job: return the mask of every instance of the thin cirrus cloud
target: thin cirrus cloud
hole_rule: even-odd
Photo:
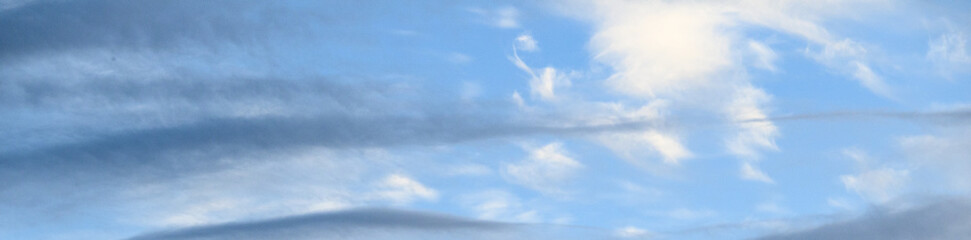
[[[569,78],[560,71],[552,67],[547,67],[539,69],[535,69],[526,64],[519,55],[517,49],[520,47],[525,47],[535,50],[535,42],[531,42],[532,45],[528,45],[521,43],[517,43],[513,50],[513,54],[510,58],[514,65],[529,75],[529,85],[532,96],[536,96],[545,101],[551,101],[556,99],[555,91],[559,88],[568,87],[571,85]],[[517,39],[517,41],[523,41],[518,39]]]
[[[510,6],[505,6],[492,9],[476,8],[470,8],[469,11],[478,15],[488,24],[500,28],[516,28],[520,27],[519,18],[520,12],[517,8]]]
[[[563,190],[558,187],[575,175],[585,166],[570,156],[561,143],[551,143],[544,146],[530,150],[529,158],[519,162],[506,164],[503,169],[503,173],[507,175],[509,180],[518,184],[549,194],[563,194]]]

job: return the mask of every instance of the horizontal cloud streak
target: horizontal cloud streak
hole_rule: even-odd
[[[517,226],[513,224],[473,220],[437,214],[387,209],[360,209],[340,212],[311,214],[259,221],[242,223],[232,223],[219,225],[196,227],[146,234],[129,239],[134,240],[193,239],[319,239],[324,238],[355,239],[352,235],[369,235],[369,231],[415,230],[422,231],[450,231],[461,230],[475,232],[494,232],[509,231]]]
[[[92,155],[96,156],[102,153],[121,153],[138,154],[195,148],[202,148],[215,145],[266,148],[307,145],[341,148],[351,148],[448,143],[500,137],[509,137],[548,134],[554,135],[567,134],[586,134],[637,129],[650,126],[650,122],[635,122],[615,124],[564,126],[549,126],[508,121],[485,117],[464,117],[446,116],[422,118],[418,117],[354,117],[347,115],[336,115],[312,118],[236,118],[203,120],[196,123],[172,127],[163,127],[101,137],[96,140],[47,148],[27,153],[6,153],[0,156],[4,160],[24,159],[30,156],[70,156],[76,154]]]
[[[804,239],[884,239],[888,240],[901,239],[964,239],[971,235],[971,208],[971,203],[964,199],[950,199],[926,206],[902,211],[878,210],[854,220],[829,224],[814,229],[793,233],[766,236],[758,239],[767,240],[780,240],[785,239],[789,240]]]
[[[926,111],[922,112],[918,111],[904,112],[882,111],[845,111],[827,112],[804,114],[797,114],[785,116],[779,116],[764,118],[746,119],[738,122],[755,122],[780,121],[826,120],[857,119],[880,118],[886,118],[891,119],[931,121],[943,123],[964,123],[971,119],[971,109],[952,109],[954,110],[934,111]]]
[[[133,237],[128,240],[235,239],[460,239],[526,239],[547,238],[570,239],[611,239],[609,235],[596,231],[597,229],[569,226],[507,223],[467,219],[432,213],[386,209],[360,209],[346,211],[303,215],[251,222],[194,227],[145,234]]]
[[[159,127],[94,137],[81,142],[63,144],[21,151],[11,151],[0,153],[0,179],[17,179],[21,182],[35,177],[53,175],[100,179],[107,176],[133,176],[145,177],[151,173],[160,174],[152,177],[170,177],[204,169],[210,170],[228,162],[218,160],[229,156],[253,151],[294,149],[308,147],[321,147],[333,149],[354,149],[403,146],[423,146],[454,143],[495,138],[552,135],[560,136],[579,135],[644,128],[650,126],[650,122],[635,122],[599,125],[552,126],[543,124],[512,121],[486,116],[446,116],[440,115],[424,117],[394,116],[369,116],[359,117],[347,114],[309,117],[226,118],[201,120],[194,123],[167,127]]]

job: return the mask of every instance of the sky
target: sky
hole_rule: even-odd
[[[841,239],[959,239],[971,235],[971,18],[971,3],[962,1],[832,0],[653,1],[649,0],[429,1],[65,0],[0,0],[0,239]]]

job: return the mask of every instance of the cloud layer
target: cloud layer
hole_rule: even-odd
[[[799,232],[766,236],[759,238],[767,240],[798,239],[962,239],[971,234],[971,205],[966,199],[951,199],[925,206],[902,211],[877,210],[859,218],[847,221],[828,224],[817,228]]]

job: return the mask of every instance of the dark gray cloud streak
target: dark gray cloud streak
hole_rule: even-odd
[[[446,230],[455,229],[465,229],[491,231],[496,231],[513,228],[512,224],[471,220],[444,215],[389,209],[361,209],[355,210],[294,216],[260,221],[196,227],[147,234],[130,238],[134,240],[191,239],[220,239],[241,236],[249,236],[254,239],[288,239],[302,235],[307,233],[293,233],[303,231],[318,231],[322,233],[332,233],[351,228],[362,228],[375,230],[384,229]]]
[[[868,239],[893,240],[916,239],[967,239],[971,234],[971,202],[966,199],[950,199],[921,207],[902,211],[882,210],[876,210],[857,219],[847,221],[828,224],[817,228],[799,232],[766,236],[757,239],[762,240],[789,240],[812,239],[857,239],[864,240]]]
[[[234,44],[257,46],[270,29],[291,29],[302,21],[313,20],[320,21],[324,18],[308,19],[299,17],[318,16],[305,14],[293,16],[284,15],[280,4],[263,1],[236,1],[216,0],[212,1],[168,0],[159,1],[145,0],[119,1],[96,0],[48,1],[41,0],[18,8],[0,12],[0,28],[5,34],[0,35],[0,61],[7,61],[13,58],[42,53],[110,46],[117,49],[136,48],[168,49],[187,44],[215,45]]]
[[[561,226],[530,224],[517,224],[472,220],[444,215],[421,212],[386,209],[360,209],[355,210],[294,216],[250,222],[194,227],[144,234],[130,238],[130,240],[174,240],[207,239],[213,240],[224,239],[404,239],[535,239],[539,238],[576,239],[593,239],[599,233],[601,239],[610,236],[586,229]]]
[[[898,112],[890,111],[842,111],[800,114],[781,116],[775,116],[767,118],[753,119],[743,120],[738,122],[761,122],[772,121],[776,122],[795,121],[824,120],[848,120],[857,119],[861,120],[872,119],[893,119],[919,121],[927,121],[944,124],[956,124],[967,123],[971,118],[971,108],[960,108],[956,109],[935,111],[902,111]]]
[[[629,130],[648,127],[651,123],[639,122],[605,125],[551,126],[521,122],[485,115],[439,115],[412,117],[404,116],[358,117],[345,114],[305,118],[295,117],[235,118],[202,120],[192,124],[153,128],[93,138],[89,140],[24,151],[0,153],[0,163],[8,170],[17,169],[21,170],[44,166],[48,172],[57,168],[68,168],[72,170],[94,170],[111,166],[137,169],[141,166],[159,167],[159,162],[166,153],[173,153],[220,149],[229,152],[281,149],[304,147],[325,147],[337,149],[406,146],[418,146],[455,143],[493,138],[544,135],[576,135]]]

